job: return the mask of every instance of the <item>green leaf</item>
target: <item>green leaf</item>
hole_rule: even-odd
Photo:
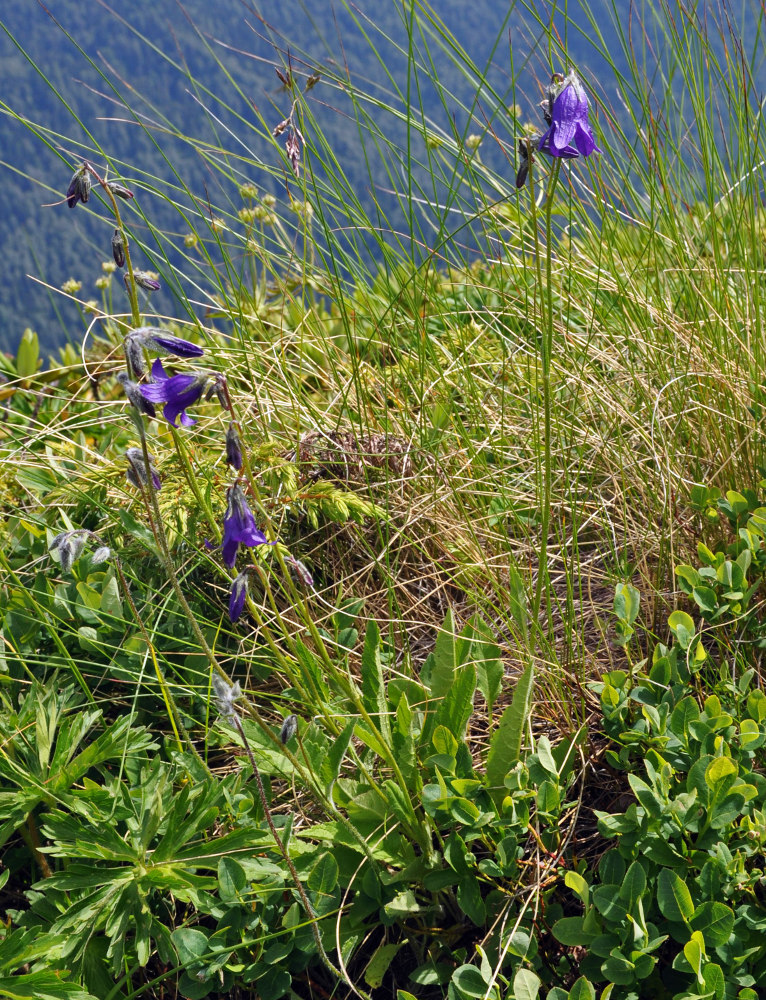
[[[591,983],[585,976],[581,976],[574,984],[569,993],[569,1000],[595,1000],[596,995],[595,990]]]
[[[410,790],[419,794],[421,786],[417,765],[413,731],[413,715],[406,694],[402,691],[396,711],[395,724],[392,735],[392,744],[395,758],[407,786]]]
[[[568,871],[565,875],[565,885],[574,891],[581,900],[587,909],[589,902],[590,888],[587,882],[579,873],[572,871]]]
[[[616,616],[622,621],[630,625],[635,621],[638,615],[640,606],[640,594],[638,590],[629,583],[618,583],[615,588],[614,609]]]
[[[513,991],[515,1000],[537,1000],[538,993],[541,985],[541,981],[537,975],[530,970],[521,968],[517,971],[513,981]]]
[[[370,620],[367,627],[361,662],[361,683],[363,703],[387,744],[391,746],[391,735],[382,663],[380,653],[380,632],[374,620]]]
[[[431,696],[435,699],[444,698],[452,686],[457,666],[457,643],[454,631],[454,621],[451,608],[447,613],[442,628],[438,633],[433,653],[434,660],[429,681]]]
[[[692,595],[694,600],[700,609],[705,612],[712,613],[716,611],[718,607],[718,601],[716,593],[712,588],[703,586],[693,587]]]
[[[534,666],[531,662],[526,668],[517,682],[511,704],[505,710],[491,739],[486,768],[486,776],[493,798],[497,803],[501,802],[505,794],[504,779],[515,763],[519,761],[524,730],[531,708],[534,685]]]
[[[486,920],[486,908],[481,894],[479,881],[473,873],[467,877],[460,880],[457,889],[457,904],[463,912],[475,926],[479,927],[483,926]]]
[[[726,984],[723,971],[719,965],[710,963],[703,966],[703,978],[705,990],[714,994],[714,1000],[724,1000]]]
[[[381,944],[368,963],[364,973],[364,977],[367,984],[371,989],[377,989],[382,983],[384,976],[404,942]]]
[[[687,650],[696,633],[694,622],[690,615],[680,610],[673,611],[668,619],[668,625],[676,637],[682,649]]]
[[[691,928],[703,934],[705,943],[715,948],[724,946],[728,941],[733,929],[735,918],[734,911],[723,903],[715,901],[706,901],[695,910],[690,920]]]
[[[555,922],[551,931],[556,940],[567,947],[586,946],[594,940],[598,934],[585,930],[584,925],[585,918],[580,916],[562,918]]]
[[[355,723],[352,719],[345,727],[330,746],[326,756],[322,762],[321,769],[321,778],[324,783],[326,794],[330,795],[332,787],[338,777],[342,763],[349,746],[355,727]]]
[[[459,668],[454,679],[453,683],[437,710],[436,717],[436,724],[445,726],[457,740],[462,741],[468,721],[473,711],[473,700],[476,688],[476,672],[474,666],[469,664]]]
[[[629,867],[620,888],[620,897],[626,904],[629,913],[633,912],[637,902],[646,890],[647,882],[646,874],[640,862],[635,861]]]
[[[668,920],[678,923],[688,923],[695,911],[690,892],[685,884],[674,871],[667,869],[662,869],[659,874],[657,884],[657,901],[661,912]]]
[[[323,895],[330,895],[338,885],[339,871],[338,863],[332,853],[326,852],[319,859],[309,872],[307,880],[308,888],[313,892]]]
[[[244,868],[234,859],[230,857],[220,857],[218,864],[218,876],[220,896],[223,901],[232,903],[242,900],[242,894],[247,887],[248,881]]]
[[[455,970],[452,976],[452,983],[462,997],[477,998],[485,998],[489,985],[482,975],[479,969],[471,965],[462,965]]]
[[[705,943],[702,934],[698,931],[694,931],[691,936],[690,940],[684,944],[683,950],[684,956],[691,967],[692,971],[699,982],[703,983],[702,974],[702,963],[705,956]]]
[[[0,977],[0,996],[5,1000],[97,1000],[92,995],[81,988],[78,984],[64,981],[53,972],[43,971],[9,977]]]
[[[179,927],[172,932],[171,938],[178,954],[179,960],[182,965],[188,965],[201,960],[209,951],[210,945],[207,937],[201,930],[185,927]]]
[[[20,379],[26,379],[35,374],[40,366],[39,351],[39,342],[38,335],[30,328],[26,328],[21,337],[15,361],[16,373]]]

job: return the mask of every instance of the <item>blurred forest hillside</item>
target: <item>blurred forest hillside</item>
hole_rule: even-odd
[[[180,266],[172,246],[183,247],[184,225],[179,212],[206,206],[210,216],[237,212],[237,184],[225,191],[219,174],[204,161],[208,147],[242,158],[237,175],[286,201],[286,190],[274,146],[248,128],[257,112],[276,123],[290,108],[274,70],[291,59],[302,78],[327,66],[388,107],[396,88],[405,96],[408,77],[406,49],[409,4],[362,2],[350,8],[320,0],[207,3],[203,0],[164,0],[125,8],[99,1],[84,8],[67,0],[4,0],[0,17],[0,59],[4,209],[0,216],[0,250],[3,262],[3,291],[0,301],[0,350],[14,349],[25,326],[36,328],[44,352],[82,336],[82,320],[73,301],[56,291],[70,278],[82,282],[81,300],[101,298],[96,286],[109,242],[105,222],[81,207],[73,213],[60,203],[73,167],[85,156],[104,166],[92,149],[100,146],[112,160],[113,167],[139,194],[145,225],[130,222],[155,270],[162,272],[164,261]],[[519,105],[527,118],[537,119],[536,103],[550,66],[547,48],[538,43],[547,5],[498,4],[497,0],[437,0],[432,9],[455,35],[501,99]],[[394,230],[386,188],[391,182],[381,164],[368,164],[359,127],[338,88],[318,87],[312,108],[352,189],[366,206],[382,205]],[[480,81],[468,74],[456,79],[453,65],[435,51],[434,79],[444,70],[447,96],[426,83],[417,100],[445,134],[475,122],[476,133],[487,127],[487,113]],[[568,52],[594,86],[622,17],[604,3],[604,20],[562,40]],[[499,171],[513,172],[513,138],[499,123],[495,140],[483,143],[481,155]],[[167,286],[151,303],[158,313],[178,311]],[[377,108],[376,124],[405,138],[404,126]],[[248,165],[260,160],[271,165],[272,175],[248,171]],[[123,289],[114,287],[112,308],[120,312]]]

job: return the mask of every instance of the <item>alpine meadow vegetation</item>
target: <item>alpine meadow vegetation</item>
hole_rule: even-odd
[[[384,85],[364,84],[339,61],[321,61],[274,33],[266,104],[244,117],[231,110],[245,91],[215,38],[205,35],[208,57],[229,79],[231,95],[189,81],[219,143],[204,142],[143,111],[133,117],[156,143],[185,142],[205,164],[211,183],[196,191],[171,164],[159,175],[2,106],[60,155],[55,213],[92,214],[104,240],[81,254],[83,274],[97,273],[100,301],[86,297],[79,277],[63,284],[82,322],[47,361],[31,328],[0,362],[0,996],[15,1000],[266,1000],[357,997],[367,1000],[755,1000],[766,996],[766,617],[766,336],[762,8],[746,33],[725,1],[672,10],[658,0],[639,19],[617,5],[580,3],[576,15],[525,4],[533,47],[505,22],[481,66],[425,0],[402,3],[402,41],[384,37],[353,3],[338,0],[365,38]],[[146,98],[106,68],[103,81],[126,116]],[[572,59],[566,40],[583,35],[606,67],[597,77]],[[337,150],[324,122],[328,107],[354,125],[355,147]],[[370,177],[365,191],[349,182],[349,155]],[[157,203],[177,218],[167,231],[152,222]],[[177,307],[171,316],[153,303],[169,287]],[[395,47],[403,78],[384,56]],[[506,90],[489,70],[502,64]]]

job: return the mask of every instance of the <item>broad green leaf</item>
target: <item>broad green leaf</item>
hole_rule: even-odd
[[[434,660],[429,681],[431,696],[435,699],[443,699],[450,689],[453,683],[457,666],[457,641],[454,630],[454,621],[451,608],[447,613],[442,628],[438,633],[433,653]]]
[[[661,912],[668,920],[678,923],[687,923],[694,914],[694,908],[690,892],[686,885],[675,872],[669,869],[662,869],[659,874],[657,884],[657,901]]]
[[[11,977],[0,977],[0,996],[5,1000],[97,1000],[93,995],[85,991],[77,983],[65,982],[55,972],[42,971],[27,974],[15,975]]]
[[[597,935],[586,930],[584,926],[585,917],[581,916],[563,917],[555,922],[551,931],[556,940],[567,947],[586,946],[591,943]]]
[[[420,793],[421,785],[417,767],[415,747],[412,729],[413,725],[413,715],[406,694],[402,692],[397,708],[394,728],[392,735],[392,745],[395,758],[407,786],[410,790],[416,793]]]
[[[702,934],[698,931],[694,931],[691,936],[690,940],[684,944],[683,950],[684,956],[689,964],[697,980],[701,984],[704,982],[702,976],[702,964],[705,957],[705,943]]]
[[[372,989],[377,989],[382,983],[384,977],[397,953],[403,945],[402,942],[384,944],[380,945],[368,963],[364,973],[365,983]]]
[[[473,701],[476,688],[476,672],[474,666],[469,664],[459,667],[451,687],[437,709],[436,718],[436,724],[445,726],[454,736],[458,741],[462,741],[468,721],[473,711]]]
[[[530,970],[521,968],[517,971],[513,981],[513,991],[515,1000],[537,1000],[541,982],[538,976]]]
[[[695,910],[690,920],[691,928],[702,933],[705,943],[712,947],[721,947],[726,944],[733,930],[735,915],[733,910],[722,902],[714,901],[706,901]]]
[[[480,882],[473,873],[459,881],[457,889],[457,902],[459,907],[472,923],[478,927],[483,926],[486,920],[486,910],[480,889]]]
[[[181,964],[186,965],[191,964],[202,959],[210,951],[210,945],[207,935],[200,930],[186,927],[178,927],[171,934],[172,941],[177,951]]]
[[[452,983],[462,997],[477,998],[485,998],[489,985],[482,975],[479,969],[471,965],[462,965],[455,970],[452,977]]]
[[[231,857],[220,857],[218,864],[218,874],[219,888],[221,899],[226,902],[232,902],[241,901],[242,895],[248,884],[247,874],[241,864]]]
[[[640,594],[638,590],[629,583],[618,583],[615,588],[614,607],[615,614],[621,620],[632,626],[638,615],[640,607]]]
[[[703,967],[703,978],[705,990],[714,994],[714,1000],[724,1000],[726,985],[723,971],[719,965],[710,962]]]
[[[486,774],[491,793],[496,802],[500,802],[505,795],[504,780],[506,775],[520,758],[524,730],[531,708],[534,685],[534,666],[531,662],[526,668],[517,682],[511,704],[505,710],[496,729],[491,738],[486,768]]]
[[[589,901],[590,888],[587,882],[579,873],[572,871],[568,871],[565,875],[565,885],[574,891],[587,908]]]
[[[620,888],[620,896],[626,904],[629,913],[633,912],[637,902],[646,889],[647,883],[646,874],[643,867],[640,862],[635,861],[629,867]]]
[[[685,612],[678,610],[672,612],[668,619],[668,625],[676,637],[682,649],[688,649],[696,633],[696,629],[692,617]]]
[[[307,879],[308,888],[317,894],[328,895],[332,893],[337,885],[339,874],[338,864],[331,852],[327,852],[322,855],[309,872]]]
[[[585,976],[581,976],[574,984],[569,993],[569,1000],[595,1000],[596,995],[594,987]]]
[[[39,350],[39,341],[37,333],[30,328],[26,328],[20,340],[15,362],[16,372],[20,379],[27,379],[36,373],[40,365]]]

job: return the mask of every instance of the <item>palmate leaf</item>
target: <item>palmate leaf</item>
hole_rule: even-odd
[[[534,666],[531,662],[525,669],[517,683],[511,704],[507,707],[491,739],[486,768],[486,775],[494,800],[499,803],[505,795],[503,780],[513,766],[520,758],[523,733],[531,708],[534,685]]]
[[[5,1000],[98,1000],[93,995],[82,989],[78,984],[64,981],[53,972],[42,971],[10,977],[0,977],[0,995]]]

